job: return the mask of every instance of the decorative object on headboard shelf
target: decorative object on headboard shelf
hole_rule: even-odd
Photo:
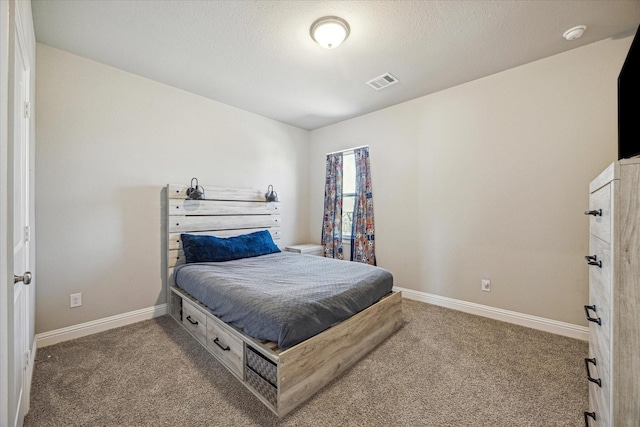
[[[202,200],[205,198],[204,189],[203,187],[198,185],[198,180],[194,177],[191,181],[191,187],[186,190],[186,194],[188,199],[195,200]],[[195,181],[195,187],[194,184],[194,179]]]
[[[268,188],[267,193],[265,193],[266,201],[267,202],[278,202],[278,198],[277,191],[276,193],[273,189],[273,185],[269,185]]]

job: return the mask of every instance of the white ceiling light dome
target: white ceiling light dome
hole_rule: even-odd
[[[328,16],[317,19],[312,25],[310,29],[310,36],[320,45],[328,49],[332,49],[340,45],[348,36],[350,32],[350,28],[348,24],[344,19],[334,16]]]

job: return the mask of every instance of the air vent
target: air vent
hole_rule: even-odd
[[[390,73],[386,73],[367,82],[367,84],[376,90],[380,90],[394,84],[398,82],[398,79],[391,75]]]

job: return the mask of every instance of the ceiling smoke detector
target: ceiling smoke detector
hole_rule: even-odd
[[[369,81],[366,84],[370,86],[376,90],[380,90],[398,82],[398,79],[393,76],[389,73],[386,73]]]
[[[563,37],[567,40],[571,41],[580,38],[584,33],[587,27],[584,25],[581,25],[574,27],[564,32]]]

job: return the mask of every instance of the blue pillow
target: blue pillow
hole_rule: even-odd
[[[281,252],[274,242],[269,231],[264,230],[247,234],[226,238],[221,238],[203,235],[181,234],[181,238],[184,252],[187,263],[210,262],[219,262],[251,257]]]

